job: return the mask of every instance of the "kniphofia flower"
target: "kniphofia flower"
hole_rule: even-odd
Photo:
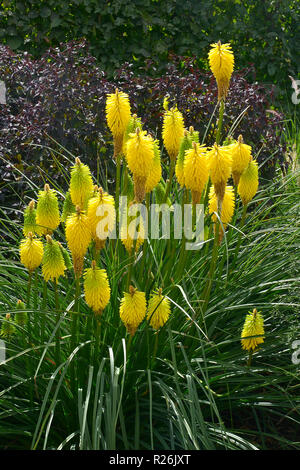
[[[65,230],[67,242],[72,255],[73,260],[74,268],[76,275],[80,275],[82,271],[84,257],[88,247],[91,241],[92,237],[91,231],[88,219],[84,212],[80,208],[79,206],[76,206],[76,212],[68,217],[66,221],[66,225]]]
[[[103,311],[109,302],[110,298],[110,292],[111,292],[107,276],[106,270],[100,268],[96,266],[96,263],[93,259],[91,268],[86,269],[84,276],[84,293],[86,302],[96,315],[100,315]]]
[[[182,114],[177,108],[178,107],[174,107],[169,110],[165,111],[163,121],[163,126],[162,135],[164,144],[167,151],[171,160],[175,161],[179,152],[180,144],[184,134],[184,122]]]
[[[235,203],[235,199],[234,190],[232,186],[226,186],[222,205],[221,216],[221,220],[225,230],[226,227],[231,221],[234,214]],[[218,209],[218,202],[214,187],[211,187],[209,194],[209,214],[213,214],[212,218],[215,223],[217,218],[215,213],[217,213]]]
[[[125,292],[120,304],[120,317],[122,321],[126,327],[129,333],[133,336],[137,329],[140,324],[145,317],[146,313],[146,297],[144,292],[140,292],[132,286],[129,287],[129,293]]]
[[[154,156],[152,168],[151,168],[146,180],[145,189],[146,193],[149,193],[157,186],[161,179],[162,175],[161,163],[160,154],[159,144],[157,140],[156,139],[153,143],[154,152]]]
[[[95,195],[89,200],[88,205],[87,216],[91,231],[92,237],[95,242],[97,250],[102,249],[104,245],[107,237],[111,234],[115,227],[116,219],[115,209],[114,202],[114,198],[106,192],[100,187]]]
[[[38,192],[38,199],[36,213],[36,222],[38,226],[38,231],[44,235],[48,234],[52,234],[53,230],[57,228],[60,222],[60,218],[59,211],[58,202],[55,190],[51,189],[48,184],[45,183],[44,190]]]
[[[209,54],[209,63],[211,70],[215,77],[217,82],[218,88],[218,100],[225,99],[228,91],[230,81],[234,66],[234,56],[229,43],[223,44],[219,41],[218,43],[212,44]]]
[[[70,191],[68,191],[65,196],[64,204],[63,205],[63,209],[61,217],[61,220],[64,224],[66,221],[67,217],[75,212],[75,205],[73,204],[71,196]]]
[[[44,278],[46,282],[50,280],[57,282],[60,276],[64,276],[64,271],[65,273],[66,268],[63,256],[58,242],[52,239],[50,235],[47,235],[46,238],[47,242],[45,246],[43,259],[42,262],[42,273]]]
[[[24,213],[24,221],[23,234],[27,237],[29,232],[40,234],[40,232],[39,228],[36,223],[36,215],[35,202],[33,199],[28,205],[25,210]]]
[[[232,145],[232,176],[236,187],[239,183],[240,177],[241,175],[252,159],[251,152],[251,146],[244,144],[243,140],[242,135],[240,135],[237,142]]]
[[[160,328],[165,324],[169,317],[171,311],[169,299],[162,295],[162,289],[160,289],[156,292],[153,292],[149,299],[147,311],[147,320],[149,320],[151,326],[156,330]]]
[[[186,187],[191,190],[193,204],[196,204],[200,202],[202,192],[208,180],[209,173],[208,168],[206,153],[207,149],[205,146],[201,146],[197,143],[193,141],[192,148],[185,152],[184,165],[184,182]]]
[[[257,191],[259,182],[258,173],[258,165],[255,160],[251,160],[247,167],[243,172],[240,178],[238,188],[238,193],[242,200],[243,205],[247,205],[251,201],[255,195]]]
[[[253,309],[253,311],[248,313],[245,320],[241,336],[241,340],[242,348],[251,352],[252,352],[256,349],[258,345],[264,342],[264,322],[263,317],[260,312],[257,312],[257,309]]]
[[[87,165],[82,163],[80,159],[76,157],[74,166],[72,167],[71,172],[70,188],[69,189],[71,197],[72,202],[75,206],[77,205],[83,210],[85,210],[87,205],[88,199],[92,196],[94,187],[92,178],[90,170]]]
[[[226,184],[231,174],[232,158],[232,150],[231,146],[221,146],[214,144],[213,148],[207,153],[208,165],[210,173],[211,180],[214,186],[215,192],[218,199],[218,210],[221,206],[222,202],[224,196]]]
[[[114,141],[114,156],[115,158],[121,153],[124,135],[130,119],[130,106],[129,99],[127,94],[116,89],[114,94],[108,94],[106,102],[106,117],[108,126],[112,133]]]
[[[130,137],[127,143],[126,157],[129,169],[133,174],[135,195],[137,202],[142,202],[145,196],[147,178],[153,166],[155,156],[154,153],[154,142],[152,138],[138,128],[137,128],[135,133],[130,135]]]
[[[38,239],[33,236],[32,232],[29,232],[26,239],[21,240],[20,247],[20,254],[21,262],[30,272],[34,271],[38,267],[39,267],[42,261],[43,255],[44,250],[42,241]]]

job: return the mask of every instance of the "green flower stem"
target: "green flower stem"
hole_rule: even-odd
[[[133,267],[136,255],[136,249],[137,239],[136,237],[133,241],[133,246],[131,250],[130,257],[132,258],[129,265],[128,272],[127,282],[126,287],[126,291],[128,292],[131,281],[133,269]]]
[[[219,145],[220,140],[221,136],[223,122],[223,118],[225,106],[224,99],[221,99],[220,104],[219,114],[218,125],[216,140],[216,144]]]
[[[32,273],[30,270],[29,273],[27,288],[27,298],[26,305],[28,310],[30,309],[30,299],[32,283]],[[32,332],[31,318],[30,311],[28,311],[28,339],[30,344],[31,340],[31,330]]]
[[[55,358],[57,367],[60,363],[61,350],[60,345],[60,328],[58,327],[56,331],[56,338],[55,343],[56,341],[55,352]],[[55,279],[54,282],[55,299],[56,313],[56,325],[58,325],[60,318],[59,301],[58,292],[57,279]]]
[[[203,293],[202,300],[204,301],[203,303],[202,312],[203,316],[206,311],[209,302],[212,285],[216,268],[218,255],[219,239],[219,233],[220,223],[218,218],[215,224],[215,235],[214,240],[213,249],[208,277],[206,283]]]
[[[208,305],[214,277],[215,272],[217,263],[219,242],[219,235],[220,223],[219,219],[221,216],[221,205],[218,199],[218,213],[219,217],[216,221],[215,226],[215,233],[214,240],[213,249],[208,277],[203,293],[202,299],[203,301],[202,314],[204,315]],[[219,145],[222,130],[224,110],[225,108],[225,104],[223,99],[221,99],[220,104],[219,113],[218,126],[216,140],[216,144]],[[208,187],[207,189],[207,195],[208,193]]]
[[[154,368],[157,352],[158,346],[158,332],[156,332],[155,335],[155,339],[153,351],[152,360],[152,368]]]
[[[96,365],[98,361],[99,362],[100,341],[100,332],[101,324],[100,317],[96,316],[95,319],[96,324],[95,333],[95,341],[94,358],[94,362]]]
[[[74,311],[72,320],[71,343],[71,348],[70,353],[72,353],[75,348],[78,341],[78,328],[79,314],[78,316],[80,305],[80,276],[76,274],[75,273],[76,279],[75,277],[76,283],[75,288]],[[70,366],[71,382],[71,386],[74,391],[76,384],[76,373],[75,364],[74,360],[73,360]]]
[[[172,184],[172,182],[175,170],[175,166],[176,160],[173,160],[173,158],[170,162],[170,170],[169,177],[163,201],[163,203],[167,203],[166,202],[169,196],[170,191]]]
[[[237,258],[240,248],[242,241],[242,234],[243,233],[239,232],[238,239],[234,255],[234,258],[232,264],[232,269],[233,269],[236,263]],[[240,225],[240,229],[242,229],[245,223],[246,216],[247,210],[247,205],[244,205],[243,207],[243,211]]]
[[[253,350],[250,350],[249,353],[247,364],[248,367],[250,367],[252,362],[253,352]]]
[[[120,187],[120,183],[121,163],[121,155],[119,154],[116,161],[117,162],[116,169],[116,183],[115,200],[116,218],[116,222],[118,225],[119,217],[119,203]]]
[[[42,343],[44,343],[45,339],[45,332],[46,316],[45,312],[47,303],[47,283],[44,279],[43,284],[43,292],[42,311],[42,316],[41,331],[41,335]]]
[[[143,252],[142,259],[141,263],[140,274],[143,275],[144,271],[145,264],[147,251],[148,247],[148,241],[149,240],[145,239],[143,245]],[[146,196],[146,206],[147,214],[148,230],[148,234],[149,234],[151,229],[150,226],[150,219],[149,215],[150,207],[150,193],[147,193]]]

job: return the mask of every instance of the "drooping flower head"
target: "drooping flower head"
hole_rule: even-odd
[[[45,183],[44,190],[38,192],[38,199],[36,213],[36,224],[37,222],[39,232],[45,235],[50,234],[57,228],[60,222],[60,218],[59,211],[58,202],[55,190],[51,189],[48,184]]]
[[[225,189],[227,181],[231,175],[232,155],[232,151],[231,146],[221,146],[214,144],[213,148],[207,153],[208,163],[208,168],[209,166],[211,180],[214,186],[215,191],[218,201],[220,207],[225,193]]]
[[[126,156],[129,169],[133,174],[135,195],[137,202],[142,202],[145,196],[147,178],[153,166],[155,156],[154,153],[154,145],[152,137],[146,134],[146,131],[141,131],[138,127],[135,133],[130,135],[130,137],[127,143],[127,147]]]
[[[114,200],[113,196],[110,195],[101,188],[99,188],[94,196],[89,200],[88,205],[87,216],[89,225],[91,230],[92,238],[95,241],[97,250],[101,249],[104,246],[106,239],[115,228],[116,218]]]
[[[28,272],[32,272],[38,267],[39,267],[42,261],[43,255],[44,250],[42,241],[38,239],[33,236],[32,232],[29,232],[26,239],[21,240],[20,245],[20,253],[21,263],[30,271]]]
[[[35,202],[33,199],[28,205],[25,210],[24,213],[24,221],[23,234],[27,237],[29,232],[35,233],[39,235],[40,233],[39,227],[37,226],[36,221],[36,215]]]
[[[157,185],[160,182],[162,175],[161,161],[160,154],[159,144],[158,140],[154,140],[153,142],[154,156],[152,168],[151,168],[146,180],[145,189],[146,193],[150,193]]]
[[[147,311],[147,320],[149,320],[151,326],[156,330],[160,328],[165,324],[169,317],[171,311],[169,299],[162,295],[162,289],[160,289],[156,292],[153,292],[149,299]]]
[[[238,188],[238,193],[242,200],[243,205],[247,205],[251,201],[255,195],[257,191],[259,182],[258,173],[258,165],[255,160],[251,160],[247,167],[243,172],[240,178]]]
[[[260,312],[257,312],[257,309],[253,309],[253,311],[248,313],[245,320],[241,336],[241,340],[242,348],[249,351],[254,351],[258,345],[264,342],[264,322],[263,317]]]
[[[106,270],[100,268],[96,266],[96,262],[92,260],[92,267],[85,270],[84,277],[84,293],[86,302],[96,315],[100,315],[103,311],[109,302],[110,298],[110,288],[107,276]]]
[[[146,313],[146,297],[144,292],[140,292],[131,285],[129,288],[129,293],[125,292],[120,304],[120,317],[122,321],[126,327],[131,336],[134,335],[138,327],[142,321],[145,317]]]
[[[192,199],[194,205],[200,202],[202,192],[208,180],[209,174],[206,153],[207,149],[205,146],[201,146],[197,143],[193,141],[192,148],[185,152],[184,165],[184,181],[187,188],[191,190],[192,194]]]
[[[70,187],[69,189],[71,197],[72,202],[75,206],[78,205],[82,210],[86,210],[88,200],[92,195],[94,186],[90,170],[88,166],[82,163],[80,159],[76,157],[74,166],[72,167],[71,172]]]
[[[219,41],[220,42],[212,44],[209,54],[209,64],[212,72],[216,79],[218,87],[218,100],[225,99],[228,91],[230,81],[234,66],[234,56],[229,43],[223,44]]]
[[[76,206],[76,212],[68,217],[66,221],[66,225],[65,229],[66,237],[67,242],[72,255],[75,273],[77,276],[81,274],[83,267],[83,262],[85,254],[89,245],[91,241],[92,237],[91,231],[87,216],[85,214],[80,208],[79,206]]]
[[[232,145],[232,176],[236,187],[239,183],[240,177],[243,172],[248,165],[252,158],[251,153],[251,146],[244,144],[242,135],[239,135],[237,143]]]
[[[163,126],[162,135],[164,144],[171,160],[175,161],[177,157],[179,150],[181,141],[184,134],[184,122],[182,114],[177,108],[178,107],[174,107],[169,110],[165,111],[163,121]]]
[[[106,102],[106,115],[107,123],[109,128],[112,133],[114,140],[114,156],[115,158],[121,153],[123,141],[124,134],[128,125],[130,118],[130,106],[129,99],[127,94],[116,89],[114,94],[108,94]]]
[[[45,280],[47,283],[50,279],[57,282],[60,276],[64,276],[64,272],[66,269],[63,256],[58,242],[52,239],[50,235],[46,235],[46,240],[47,242],[45,246],[43,259],[42,262],[42,273]]]

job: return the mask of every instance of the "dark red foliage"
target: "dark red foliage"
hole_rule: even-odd
[[[7,90],[7,105],[0,104],[0,156],[9,160],[14,165],[6,164],[0,157],[0,177],[2,192],[0,203],[12,193],[7,185],[11,180],[17,184],[16,190],[21,194],[28,185],[12,167],[16,164],[41,186],[42,178],[37,169],[38,165],[55,179],[59,175],[48,146],[66,153],[53,142],[52,138],[74,155],[79,156],[95,170],[97,157],[101,156],[99,166],[108,164],[108,174],[113,176],[111,136],[105,123],[105,105],[106,95],[117,87],[129,93],[132,108],[141,116],[146,128],[160,137],[164,97],[169,94],[171,103],[176,103],[184,115],[186,126],[193,125],[202,138],[217,101],[217,91],[215,81],[211,74],[198,69],[195,60],[174,57],[163,76],[155,78],[154,65],[148,60],[139,75],[133,74],[131,65],[127,63],[116,74],[114,81],[108,81],[89,52],[86,42],[71,42],[49,50],[38,61],[26,53],[15,54],[7,46],[0,46],[0,80],[4,80]],[[247,112],[233,134],[234,139],[242,133],[246,143],[251,144],[260,163],[264,163],[264,175],[273,174],[276,162],[283,164],[283,148],[279,140],[283,127],[282,116],[275,112],[268,111],[273,96],[256,83],[250,84],[245,78],[247,71],[234,74],[228,96],[224,119],[225,135],[236,118],[248,106]],[[212,144],[214,139],[213,131],[208,129],[206,144]],[[62,165],[70,167],[64,159]]]

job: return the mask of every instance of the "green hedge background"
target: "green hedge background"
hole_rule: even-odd
[[[151,58],[157,66],[156,72],[160,73],[170,53],[181,55],[196,55],[205,65],[209,44],[218,40],[232,42],[238,68],[254,64],[257,71],[257,80],[277,84],[282,89],[288,89],[291,85],[288,75],[296,77],[300,70],[299,0],[138,0],[74,0],[68,1],[46,0],[12,1],[5,0],[1,3],[0,24],[0,41],[14,49],[25,50],[37,56],[51,46],[55,46],[64,41],[85,37],[91,45],[91,53],[96,56],[104,70],[110,74],[125,61],[133,61],[137,66],[146,59]]]

